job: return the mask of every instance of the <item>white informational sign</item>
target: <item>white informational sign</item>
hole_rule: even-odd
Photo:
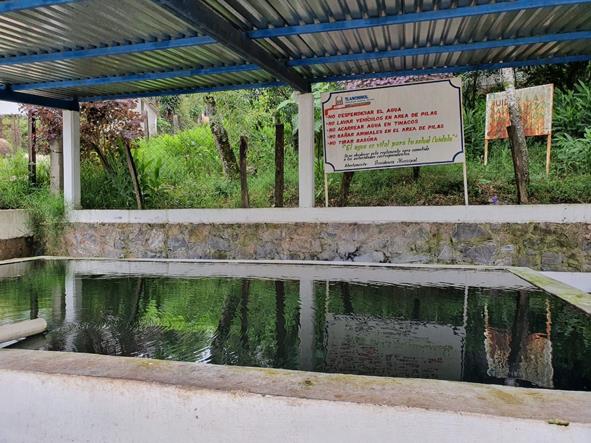
[[[411,84],[331,93],[323,97],[322,110],[324,134],[325,172],[337,172],[458,163],[464,162],[464,145],[460,78],[452,78]]]

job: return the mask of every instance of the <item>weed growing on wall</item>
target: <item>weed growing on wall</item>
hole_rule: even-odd
[[[28,196],[25,202],[25,207],[29,213],[29,226],[32,232],[36,254],[53,255],[60,255],[63,233],[66,223],[64,205],[64,200],[62,195],[54,195],[45,190],[41,190]]]
[[[49,190],[49,159],[45,156],[38,157],[37,170],[37,186],[32,186],[28,180],[27,158],[24,152],[20,151],[13,155],[5,158],[0,158],[0,209],[27,209],[30,215],[29,222],[29,227],[33,235],[36,254],[53,254],[58,253],[65,223],[63,195],[52,195]]]

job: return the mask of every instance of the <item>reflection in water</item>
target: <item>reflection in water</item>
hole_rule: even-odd
[[[544,332],[538,332],[530,330],[528,321],[529,301],[529,294],[521,290],[518,298],[517,298],[513,325],[511,330],[490,327],[488,305],[484,306],[485,330],[485,345],[488,367],[487,375],[498,379],[508,385],[527,386],[535,386],[547,388],[553,388],[552,344],[551,337],[552,321],[551,307],[548,297],[545,301],[546,313],[546,322]]]
[[[134,276],[80,276],[67,271],[62,263],[39,263],[24,277],[0,280],[0,324],[40,316],[49,321],[48,333],[18,343],[15,347],[147,357],[162,359],[385,376],[418,377],[551,388],[589,390],[591,386],[591,370],[588,363],[591,357],[591,330],[587,316],[557,299],[537,290],[504,290],[473,287],[388,285],[336,282],[225,278],[181,278]]]

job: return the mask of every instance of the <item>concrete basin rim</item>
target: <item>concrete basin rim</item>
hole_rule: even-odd
[[[439,389],[440,399],[446,399],[445,391],[452,393],[461,388],[462,392],[471,391],[478,398],[478,402],[485,403],[478,395],[485,391],[500,391],[507,396],[540,399],[547,398],[551,401],[565,402],[565,406],[571,406],[574,400],[590,406],[587,410],[591,410],[591,392],[523,388],[458,381],[414,378],[385,377],[349,374],[310,372],[284,369],[206,364],[142,358],[53,351],[10,350],[4,349],[0,353],[29,354],[20,359],[24,366],[29,356],[47,354],[59,355],[65,359],[82,360],[89,357],[121,365],[131,365],[140,361],[145,370],[157,375],[153,378],[144,378],[110,374],[99,374],[95,366],[93,371],[73,368],[70,363],[67,370],[55,367],[50,370],[37,369],[29,367],[23,368],[3,367],[0,359],[0,373],[21,373],[51,377],[66,377],[70,379],[89,380],[99,380],[103,382],[120,382],[128,384],[144,384],[182,390],[194,394],[201,392],[220,393],[228,395],[270,397],[291,401],[296,400],[304,402],[330,402],[408,410],[486,417],[500,417],[513,420],[524,420],[552,424],[556,420],[573,425],[581,425],[591,430],[591,415],[583,420],[574,420],[566,414],[559,413],[535,416],[522,412],[502,413],[477,411],[474,406],[459,405],[456,409],[444,401],[432,407],[414,404],[405,404],[401,402],[374,401],[356,398],[330,397],[330,392],[335,386],[347,381],[359,381],[362,386],[380,385],[401,385],[407,389],[412,389],[413,396],[421,396],[421,388],[424,395],[432,396],[432,388]],[[165,366],[172,367],[188,367],[192,365],[207,372],[222,372],[224,379],[237,379],[243,374],[261,378],[267,376],[283,377],[300,388],[297,392],[266,392],[262,389],[248,389],[233,387],[205,386],[195,383],[163,380],[158,378],[158,372]],[[301,386],[303,381],[312,380],[310,385]],[[411,385],[419,385],[419,392],[414,391],[417,387]]]

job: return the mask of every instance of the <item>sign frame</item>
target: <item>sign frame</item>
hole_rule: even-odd
[[[516,89],[515,92],[518,103],[520,103],[520,91],[525,91],[533,89],[540,89],[545,88],[549,90],[549,100],[546,104],[548,105],[548,113],[545,117],[549,119],[549,127],[547,128],[547,132],[542,132],[538,134],[530,134],[525,137],[546,137],[546,175],[549,176],[550,171],[552,136],[552,129],[554,113],[554,83],[546,83],[546,84],[527,87],[525,88]],[[484,136],[484,165],[487,166],[489,154],[489,142],[496,140],[505,140],[509,137],[489,137],[489,125],[491,124],[489,114],[491,111],[492,105],[488,105],[495,99],[491,98],[495,95],[506,95],[506,91],[500,91],[493,93],[488,93],[486,96],[485,117]]]
[[[395,169],[411,167],[430,166],[465,163],[466,161],[465,139],[463,130],[464,126],[464,122],[462,96],[461,78],[456,77],[451,78],[422,81],[398,85],[382,86],[370,88],[363,88],[349,91],[345,90],[335,91],[326,94],[321,100],[321,105],[323,136],[324,173],[337,173],[370,170],[391,169]],[[356,168],[336,169],[333,164],[327,161],[327,147],[328,145],[325,116],[325,105],[333,96],[337,94],[368,91],[374,91],[384,89],[402,88],[435,83],[449,83],[451,87],[457,90],[460,115],[460,126],[461,130],[459,135],[460,149],[452,155],[451,160],[445,161],[440,161],[413,163],[401,165],[385,166],[373,166]],[[455,162],[456,157],[463,154],[463,162]],[[329,166],[333,170],[326,170]],[[453,84],[456,80],[458,84]]]

